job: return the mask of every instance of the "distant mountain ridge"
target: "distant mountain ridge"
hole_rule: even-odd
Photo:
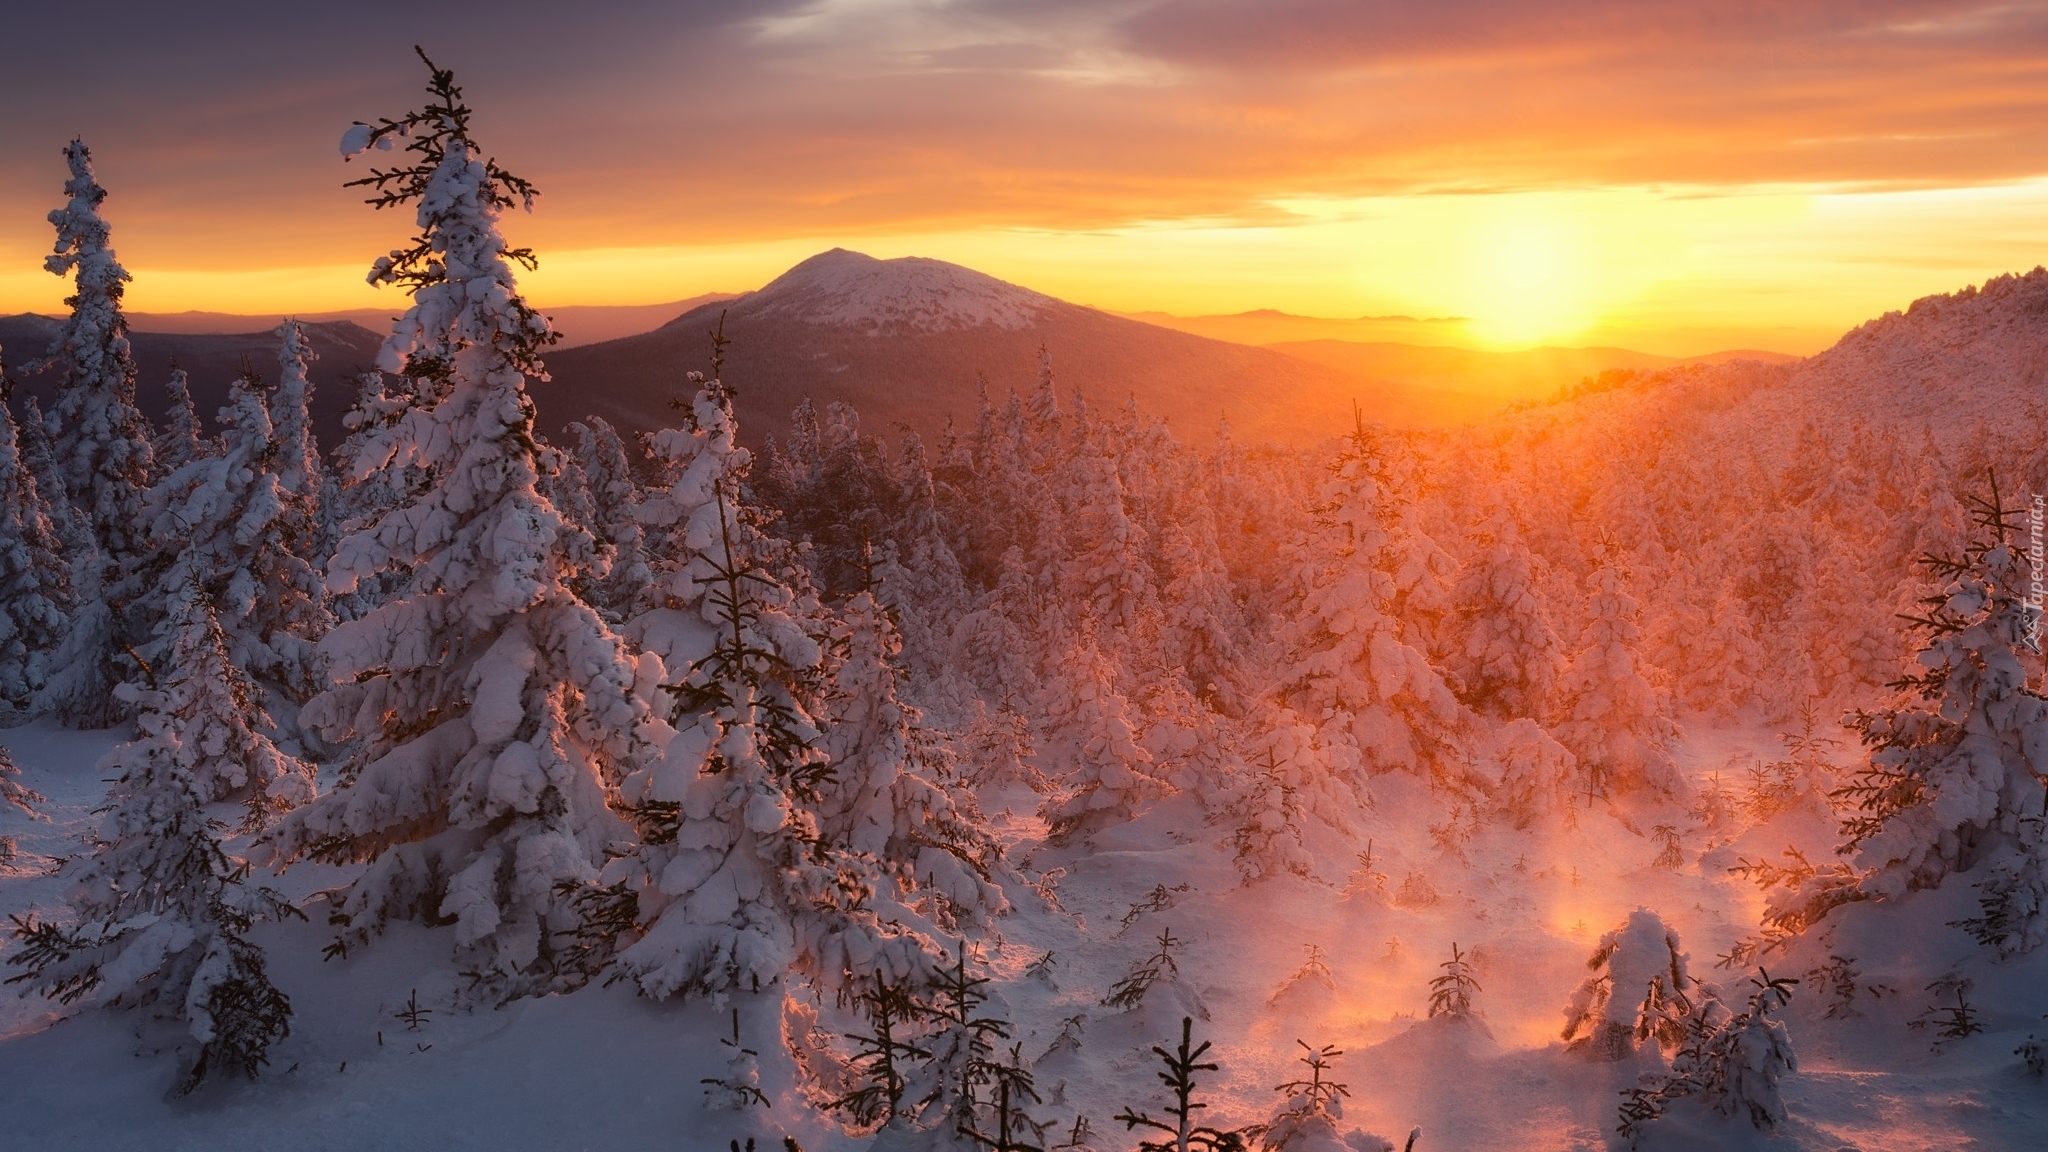
[[[130,330],[131,351],[138,369],[137,403],[150,419],[159,419],[168,405],[163,389],[174,361],[187,372],[195,408],[210,429],[244,363],[272,384],[278,380],[278,341],[273,329],[229,334],[181,334]],[[308,342],[319,359],[309,366],[313,423],[323,449],[331,449],[343,435],[341,420],[356,398],[355,376],[373,366],[383,336],[351,321],[303,322]],[[61,378],[55,366],[36,373],[23,372],[24,366],[45,356],[60,327],[57,321],[33,313],[0,318],[0,342],[10,374],[19,379],[25,391],[47,406]]]
[[[129,312],[131,329],[142,332],[184,335],[234,335],[273,330],[287,315],[311,323],[352,322],[379,334],[388,331],[394,318],[409,302],[402,296],[394,296],[391,307],[320,312],[243,314],[200,311],[169,313]],[[699,306],[735,297],[733,293],[706,293],[678,301],[640,305],[572,305],[539,308],[553,323],[562,340],[555,348],[567,348],[646,332]]]
[[[555,427],[593,411],[626,429],[646,429],[673,421],[670,401],[683,393],[685,372],[708,365],[712,331],[722,323],[726,342],[724,378],[735,387],[742,435],[753,443],[782,430],[799,401],[850,403],[869,432],[893,437],[908,429],[929,440],[940,434],[949,418],[971,425],[984,383],[994,400],[1035,383],[1041,348],[1050,352],[1063,399],[1076,391],[1097,409],[1122,407],[1127,401],[1168,418],[1179,436],[1200,441],[1227,417],[1235,432],[1248,440],[1303,444],[1335,434],[1347,422],[1354,397],[1375,411],[1400,386],[1372,384],[1296,356],[1172,331],[1070,303],[947,262],[913,257],[886,261],[839,248],[810,258],[758,291],[697,309],[651,333],[555,353],[548,358],[554,382],[533,389],[546,426]],[[575,396],[574,409],[556,397]]]
[[[781,431],[799,401],[850,403],[870,434],[938,436],[949,421],[972,423],[985,385],[992,400],[1034,386],[1042,350],[1050,352],[1063,399],[1077,393],[1097,409],[1130,403],[1169,420],[1178,437],[1200,442],[1225,418],[1242,441],[1306,445],[1342,433],[1356,401],[1370,418],[1397,425],[1448,427],[1486,419],[1515,402],[1545,397],[1612,368],[1645,371],[1742,357],[1780,364],[1793,358],[1773,353],[1721,353],[1688,361],[1616,348],[1548,348],[1496,353],[1453,346],[1465,323],[1457,318],[1368,317],[1326,321],[1266,310],[1219,317],[1131,316],[1081,306],[945,261],[916,256],[883,260],[839,247],[806,259],[756,292],[706,295],[665,305],[542,309],[568,334],[613,332],[612,338],[559,345],[546,354],[553,379],[531,386],[545,431],[594,414],[633,432],[669,425],[688,370],[708,367],[714,330],[724,327],[726,381],[735,387],[742,437],[753,444]],[[275,374],[275,318],[208,313],[131,315],[142,405],[152,415],[162,407],[160,383],[173,356],[187,368],[202,415],[210,420],[245,355],[260,374]],[[324,445],[337,443],[357,372],[370,366],[390,318],[381,311],[303,316],[324,359],[314,365],[316,424]],[[54,318],[26,314],[0,320],[0,341],[16,365],[42,355],[58,328]],[[1337,339],[1410,329],[1424,342]],[[1240,340],[1288,334],[1322,336],[1256,345]],[[53,373],[28,380],[31,392],[47,392]]]

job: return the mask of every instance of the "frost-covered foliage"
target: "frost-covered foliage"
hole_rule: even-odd
[[[419,460],[388,466],[381,459],[386,436],[417,398],[413,382],[372,370],[357,375],[357,397],[342,423],[350,431],[334,451],[335,468],[329,472],[321,504],[320,555],[331,556],[342,538],[376,524],[389,512],[425,491],[432,471]],[[329,595],[337,619],[355,620],[392,597],[403,585],[410,567],[395,564],[382,572],[360,574],[350,592]]]
[[[310,521],[317,519],[320,482],[324,471],[311,425],[312,386],[308,378],[309,363],[319,358],[311,349],[301,323],[288,319],[275,331],[278,341],[279,381],[268,401],[281,485],[294,516]]]
[[[64,149],[71,176],[63,188],[69,202],[49,215],[57,234],[55,254],[45,258],[45,268],[55,275],[75,277],[75,292],[67,301],[72,310],[50,354],[63,367],[63,384],[47,418],[68,492],[86,509],[98,544],[113,559],[132,556],[139,548],[137,511],[152,463],[148,425],[135,406],[136,371],[121,303],[130,276],[118,261],[110,243],[110,228],[98,212],[108,193],[96,182],[87,146],[75,139]]]
[[[881,984],[896,987],[925,971],[932,946],[918,926],[925,923],[878,861],[831,840],[821,826],[819,805],[835,777],[817,730],[825,651],[810,630],[810,607],[765,566],[776,550],[736,502],[749,454],[735,444],[729,391],[720,379],[696,373],[687,426],[652,436],[649,446],[674,478],[635,513],[660,538],[658,580],[670,607],[653,610],[642,629],[675,628],[686,637],[675,734],[661,759],[628,775],[620,792],[640,828],[639,846],[607,867],[602,883],[622,886],[636,898],[640,937],[619,951],[620,964],[650,997],[772,988],[792,975],[832,995]],[[845,827],[848,835],[892,831],[888,828]]]
[[[248,936],[255,922],[300,915],[295,907],[275,891],[246,881],[248,866],[224,852],[222,826],[210,819],[194,771],[218,766],[218,718],[208,714],[210,666],[189,660],[204,653],[180,645],[158,689],[124,685],[120,691],[137,710],[138,739],[115,748],[97,766],[115,779],[89,854],[71,859],[62,869],[75,921],[16,920],[17,947],[7,962],[23,970],[15,979],[66,1003],[90,996],[98,1003],[146,1007],[183,1025],[192,1055],[181,1083],[187,1092],[210,1075],[233,1073],[253,1076],[267,1063],[269,1047],[290,1031],[291,1003],[268,979],[264,953]]]
[[[0,745],[0,801],[32,816],[38,815],[36,807],[44,798],[21,782],[20,770],[5,745]]]
[[[146,547],[146,519],[140,514],[152,464],[150,428],[135,405],[136,373],[120,303],[130,276],[114,256],[108,225],[98,212],[107,191],[96,182],[87,146],[75,139],[64,150],[71,178],[64,184],[67,205],[49,214],[57,233],[55,252],[44,260],[48,272],[75,277],[75,291],[66,301],[72,310],[49,354],[62,369],[62,384],[46,419],[56,467],[69,499],[78,507],[91,549],[72,557],[74,582],[81,606],[51,667],[62,671],[45,685],[40,707],[79,727],[101,727],[126,714],[128,708],[112,690],[135,669],[126,651],[147,626],[130,617],[131,579]]]
[[[1461,636],[1450,658],[1450,670],[1457,676],[1462,696],[1478,710],[1498,716],[1543,719],[1548,715],[1552,692],[1566,665],[1566,648],[1551,623],[1530,553],[1510,513],[1500,508],[1477,535],[1484,555],[1465,570],[1456,591]]]
[[[944,735],[925,726],[921,712],[902,698],[902,677],[896,666],[901,646],[892,620],[871,594],[859,593],[839,606],[827,656],[831,666],[823,713],[823,747],[832,776],[821,784],[817,808],[820,836],[834,845],[880,862],[906,892],[924,892],[942,902],[938,918],[984,927],[1009,906],[992,879],[1001,849],[981,825],[972,794],[961,790]]]
[[[1771,1131],[1788,1118],[1780,1087],[1784,1075],[1798,1068],[1785,1024],[1770,1015],[1789,1003],[1797,979],[1773,978],[1761,970],[1746,1010],[1732,1015],[1717,999],[1701,998],[1686,1018],[1684,1036],[1672,1060],[1670,1071],[1647,1086],[1624,1090],[1618,1132],[1634,1149],[1653,1123],[1681,1101],[1691,1100],[1724,1116],[1746,1120],[1757,1130]]]
[[[1153,755],[1138,742],[1132,706],[1114,681],[1115,667],[1089,635],[1077,638],[1044,687],[1044,698],[1039,705],[1049,731],[1040,746],[1040,758],[1050,764],[1066,795],[1049,799],[1041,811],[1056,841],[1076,837],[1131,818],[1142,803],[1165,792],[1165,786],[1150,771]]]
[[[286,488],[286,443],[277,437],[268,407],[258,378],[247,374],[231,385],[227,405],[219,411],[220,453],[196,458],[166,477],[149,494],[146,512],[161,567],[153,607],[166,612],[188,583],[201,586],[222,618],[234,664],[294,701],[308,698],[322,677],[315,645],[329,623],[324,591],[310,561],[316,547],[315,526],[302,494]]]
[[[179,721],[179,746],[173,755],[204,802],[241,797],[247,810],[246,829],[261,829],[273,814],[299,806],[313,797],[313,769],[280,751],[268,734],[274,724],[261,702],[257,687],[235,658],[229,639],[218,618],[212,598],[187,570],[185,579],[171,589],[167,613],[158,629],[168,665],[179,679],[169,690]]]
[[[1952,873],[1979,873],[1984,912],[1969,925],[1980,940],[2004,953],[2028,952],[2048,937],[2048,833],[2043,831],[2043,773],[2048,771],[2048,700],[2028,689],[2022,644],[2039,617],[2028,604],[2029,560],[2014,539],[2016,512],[2004,506],[1994,482],[1988,496],[1971,498],[1976,534],[1960,555],[1929,560],[1938,584],[1913,620],[1926,639],[1915,662],[1920,670],[1899,680],[1900,700],[1886,708],[1856,713],[1853,722],[1868,752],[1868,762],[1835,795],[1856,805],[1842,826],[1859,877],[1824,872],[1788,897],[1808,923],[1834,904],[1854,898],[1896,899],[1913,889],[1935,886]]]
[[[608,549],[608,573],[594,583],[590,594],[599,608],[613,618],[630,616],[652,579],[640,524],[633,518],[633,510],[641,501],[641,489],[616,429],[600,417],[592,417],[585,423],[571,424],[571,452],[576,478],[589,503],[588,526],[600,547]]]
[[[1681,1042],[1699,982],[1690,975],[1678,937],[1655,913],[1639,907],[1622,926],[1604,935],[1587,964],[1594,972],[1572,996],[1563,1035],[1569,1049],[1603,1061],[1624,1060],[1646,1043],[1670,1050]]]
[[[361,179],[381,206],[415,205],[419,232],[411,245],[377,261],[371,280],[406,287],[414,299],[380,352],[380,367],[413,380],[413,401],[358,429],[348,479],[359,484],[375,469],[399,502],[343,538],[328,568],[328,587],[340,595],[393,570],[406,574],[394,597],[334,629],[320,645],[334,684],[306,705],[301,722],[333,742],[360,742],[352,779],[281,820],[265,839],[274,858],[366,862],[369,868],[332,898],[345,943],[365,940],[395,916],[453,923],[455,945],[491,984],[515,991],[548,981],[554,934],[575,927],[574,893],[596,878],[607,846],[627,832],[607,803],[618,779],[647,760],[665,733],[648,709],[659,660],[634,657],[602,619],[567,587],[565,546],[580,534],[535,492],[546,451],[534,440],[526,376],[541,373],[540,350],[554,339],[544,320],[518,296],[511,263],[533,263],[530,252],[508,248],[498,229],[504,209],[533,199],[532,187],[482,158],[468,130],[469,113],[449,72],[433,68],[428,104],[405,118],[350,129],[345,153],[405,142],[406,162]]]
[[[164,387],[167,403],[166,414],[152,443],[152,485],[201,457],[213,454],[216,448],[205,435],[190,389],[187,372],[174,364]]]
[[[1637,601],[1626,591],[1622,574],[1613,564],[1604,564],[1592,576],[1580,648],[1560,682],[1559,719],[1554,729],[1558,740],[1573,751],[1591,786],[1610,794],[1644,791],[1675,796],[1683,789],[1668,749],[1678,730],[1666,716],[1636,643],[1641,639]]]
[[[48,680],[50,655],[60,646],[73,604],[70,574],[52,517],[50,504],[22,452],[8,387],[0,384],[0,714],[26,712]],[[5,380],[4,367],[0,367],[0,380]]]
[[[1338,456],[1321,491],[1318,527],[1299,547],[1302,602],[1294,621],[1290,660],[1282,672],[1281,698],[1296,712],[1319,722],[1321,746],[1333,772],[1361,784],[1365,774],[1402,770],[1453,783],[1460,775],[1457,750],[1467,714],[1420,646],[1419,623],[1404,623],[1398,605],[1405,599],[1434,600],[1436,566],[1421,558],[1434,555],[1434,545],[1415,544],[1410,533],[1400,532],[1399,502],[1382,437],[1361,422]]]

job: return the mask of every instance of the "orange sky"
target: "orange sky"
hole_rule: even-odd
[[[403,110],[424,78],[409,45],[421,41],[467,84],[484,145],[547,192],[539,212],[508,227],[544,257],[527,288],[543,304],[648,302],[757,286],[800,258],[833,245],[954,260],[1084,304],[1194,314],[1272,307],[1310,315],[1466,315],[1472,340],[1494,346],[1602,342],[1677,354],[1743,346],[1809,352],[1869,316],[2048,256],[2048,6],[2039,3],[1554,1],[1224,0],[711,0],[596,4],[571,15],[538,0],[417,6],[384,0],[295,14],[253,0],[169,7],[106,7],[100,41],[71,44],[61,11],[12,18],[17,44],[67,43],[66,51],[26,52],[0,76],[0,311],[59,309],[63,285],[39,269],[63,172],[58,147],[75,132],[94,145],[136,310],[310,311],[386,304],[360,273],[408,224],[355,203],[334,143],[349,121]]]

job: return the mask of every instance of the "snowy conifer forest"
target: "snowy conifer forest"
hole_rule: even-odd
[[[85,142],[50,157],[55,274],[71,280],[70,312],[50,346],[4,349],[8,368],[57,380],[46,400],[12,383],[0,419],[0,970],[0,1145],[17,1149],[394,1148],[1068,1152],[2037,1147],[2048,1135],[2048,712],[2038,640],[2047,444],[2048,271],[2006,276],[1872,320],[1817,357],[1610,373],[1472,425],[1424,430],[1382,423],[1363,405],[1312,448],[1239,439],[1225,420],[1083,399],[1048,346],[1031,389],[983,393],[936,437],[867,427],[845,403],[802,404],[777,428],[740,429],[718,326],[674,370],[670,426],[624,430],[595,415],[544,429],[551,322],[521,297],[518,223],[538,193],[477,139],[455,76],[437,68],[417,109],[349,128],[340,178],[381,213],[393,246],[369,267],[400,312],[357,386],[339,443],[317,442],[307,334],[292,321],[206,412],[186,374],[132,355],[109,205]],[[968,298],[967,320],[1012,324],[999,302]],[[137,390],[164,389],[167,416],[144,417]]]

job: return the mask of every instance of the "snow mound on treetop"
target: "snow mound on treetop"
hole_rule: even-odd
[[[788,317],[813,325],[852,328],[874,335],[941,332],[987,326],[1014,331],[1032,326],[1043,311],[1059,301],[951,263],[917,256],[883,260],[843,249],[834,249],[805,260],[734,307],[760,317]]]

